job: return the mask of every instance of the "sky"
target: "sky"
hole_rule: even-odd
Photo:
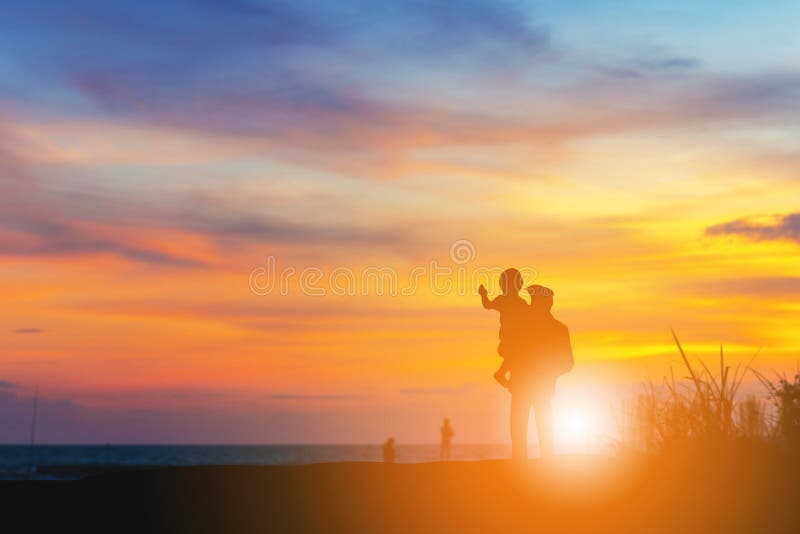
[[[755,365],[763,370],[794,370],[800,353],[800,207],[798,203],[800,156],[800,5],[790,1],[604,1],[410,0],[119,2],[80,0],[68,3],[5,2],[0,26],[0,289],[5,309],[0,320],[0,442],[26,441],[34,392],[40,396],[39,440],[57,443],[369,443],[394,435],[399,442],[435,442],[442,417],[452,419],[458,443],[507,442],[508,396],[490,378],[497,365],[497,316],[480,308],[476,286],[485,282],[496,295],[496,273],[510,265],[524,270],[526,280],[555,290],[554,315],[570,327],[576,370],[559,380],[555,411],[611,429],[615,403],[636,393],[645,379],[659,381],[679,359],[669,331],[673,327],[692,354],[714,359],[722,343],[733,365],[760,351]]]

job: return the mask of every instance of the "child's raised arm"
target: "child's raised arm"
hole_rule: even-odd
[[[494,301],[488,298],[488,293],[484,285],[481,285],[478,290],[481,297],[482,306],[486,309],[497,309],[496,305],[495,305]]]

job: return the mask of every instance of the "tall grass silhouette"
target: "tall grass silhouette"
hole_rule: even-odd
[[[774,415],[772,423],[773,432],[775,436],[784,440],[791,446],[800,445],[800,367],[793,380],[789,380],[785,375],[779,377],[774,381],[770,380],[761,373],[754,370],[752,371],[768,392],[774,408]]]
[[[759,439],[769,435],[769,426],[764,403],[754,395],[740,400],[738,395],[747,371],[757,352],[746,365],[738,364],[734,369],[726,364],[724,349],[720,346],[718,368],[714,370],[699,358],[694,364],[687,354],[676,333],[671,331],[686,375],[677,379],[673,368],[660,387],[651,381],[646,383],[646,390],[635,398],[627,410],[628,425],[623,430],[623,444],[640,450],[659,451],[691,441],[714,442],[739,438]]]

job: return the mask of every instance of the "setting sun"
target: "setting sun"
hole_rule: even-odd
[[[554,430],[555,448],[557,454],[588,454],[604,452],[603,445],[603,436],[607,438],[614,429],[604,426],[609,423],[605,419],[605,414],[586,402],[572,402],[565,400],[554,405]]]

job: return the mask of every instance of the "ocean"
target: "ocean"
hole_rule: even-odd
[[[30,478],[41,480],[75,479],[109,470],[172,466],[309,464],[316,463],[354,461],[382,461],[382,445],[123,445],[38,445],[33,448],[23,445],[0,445],[0,480],[10,480]],[[480,460],[506,458],[510,457],[510,445],[483,445],[453,444],[450,460]],[[439,445],[409,445],[397,444],[396,449],[396,461],[400,463],[413,463],[439,461]]]

